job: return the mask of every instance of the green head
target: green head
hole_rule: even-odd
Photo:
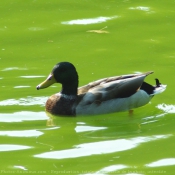
[[[62,90],[61,92],[69,95],[69,94],[73,95],[77,94],[78,82],[78,75],[76,69],[73,64],[72,64],[68,62],[61,62],[57,64],[56,64],[52,70],[50,74],[46,80],[37,86],[37,90],[49,87],[51,85],[54,83],[61,83],[62,85]]]

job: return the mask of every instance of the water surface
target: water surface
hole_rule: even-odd
[[[175,145],[174,128],[175,122],[174,118],[175,106],[173,89],[175,85],[173,80],[175,57],[174,47],[175,27],[174,20],[175,16],[174,5],[174,0],[164,1],[123,0],[119,1],[81,0],[71,1],[67,0],[61,1],[51,0],[47,1],[27,0],[8,0],[1,2],[1,16],[0,35],[1,39],[0,54],[0,135],[1,139],[0,146],[0,155],[1,159],[0,174],[76,174],[80,175],[95,174],[126,174],[144,175],[151,174],[174,174],[175,168],[175,156],[174,149]],[[62,61],[69,61],[75,65],[79,74],[79,86],[104,77],[154,70],[154,73],[146,78],[147,82],[155,85],[155,78],[159,78],[162,83],[168,85],[165,92],[154,97],[148,105],[134,110],[133,116],[129,116],[128,112],[94,116],[82,116],[74,118],[50,118],[45,114],[44,106],[48,97],[60,90],[61,85],[57,84],[45,90],[37,91],[36,86],[48,76],[55,63]]]

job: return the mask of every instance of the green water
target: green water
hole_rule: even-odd
[[[133,174],[137,175],[174,174],[175,168],[175,133],[174,128],[175,122],[174,81],[175,47],[174,49],[175,27],[174,21],[175,17],[174,6],[175,2],[171,0],[167,1],[119,0],[106,1],[102,0],[64,0],[60,1],[52,0],[24,0],[7,0],[0,2],[0,36],[1,40],[0,49],[0,154],[1,161],[0,168],[0,174],[75,174],[79,175],[96,174]],[[46,78],[55,63],[61,61],[70,61],[75,65],[79,74],[80,86],[97,79],[110,76],[153,70],[155,73],[146,78],[147,82],[155,85],[155,78],[159,78],[162,83],[168,85],[166,91],[152,99],[151,103],[141,108],[135,110],[132,118],[127,112],[96,116],[69,118],[59,118],[49,119],[44,111],[44,105],[47,97],[59,91],[61,86],[59,84],[38,92],[35,87]]]

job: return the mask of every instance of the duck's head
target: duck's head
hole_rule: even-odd
[[[73,64],[72,64],[68,62],[61,62],[57,64],[53,67],[53,68],[51,72],[45,81],[41,83],[36,87],[37,89],[37,90],[46,88],[50,86],[55,83],[61,83],[63,85],[63,89],[70,86],[70,87],[75,88],[75,86],[78,87],[78,75],[76,69]]]

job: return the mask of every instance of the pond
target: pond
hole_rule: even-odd
[[[0,54],[0,141],[0,155],[1,159],[0,174],[74,174],[78,175],[99,174],[105,175],[112,174],[137,175],[174,174],[175,168],[175,133],[174,129],[175,123],[174,80],[175,50],[174,46],[175,30],[175,13],[174,9],[175,1],[171,0],[167,1],[119,0],[111,0],[107,1],[101,0],[63,0],[59,1],[53,0],[46,1],[28,0],[8,0],[1,2],[1,16],[0,35],[1,39]],[[157,95],[145,106],[135,109],[131,117],[128,112],[121,112],[103,115],[70,117],[48,117],[45,111],[45,103],[49,96],[61,90],[61,84],[55,84],[49,88],[37,91],[35,87],[46,78],[55,64],[62,61],[68,61],[74,64],[79,74],[79,87],[88,83],[106,77],[150,71],[155,72],[146,78],[146,82],[155,85],[155,78],[159,78],[160,82],[167,85],[166,91]]]

